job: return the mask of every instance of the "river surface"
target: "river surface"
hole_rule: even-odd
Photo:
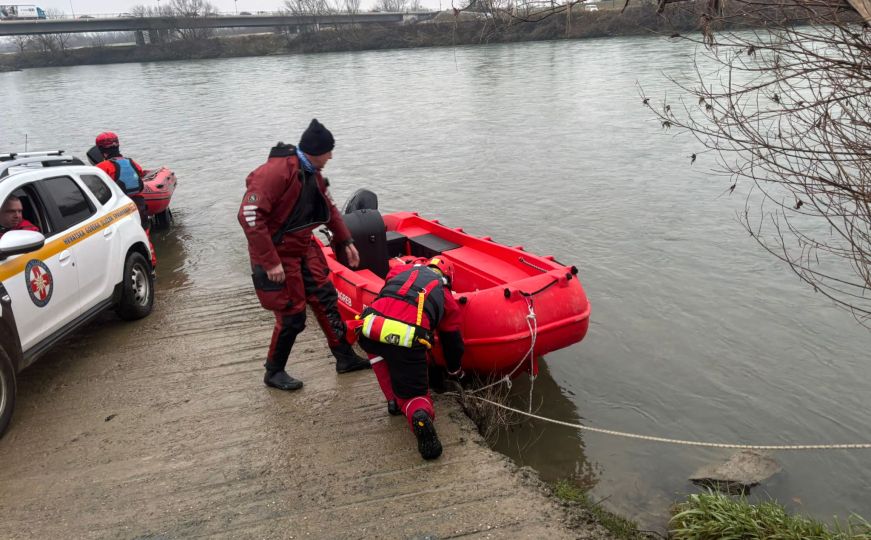
[[[745,198],[723,195],[730,182],[709,173],[714,159],[705,153],[691,166],[689,155],[699,149],[688,138],[664,131],[641,104],[637,82],[653,97],[672,89],[662,72],[679,77],[691,69],[692,48],[657,38],[618,38],[585,41],[39,69],[0,74],[0,151],[31,149],[61,148],[83,155],[99,131],[118,131],[124,152],[147,167],[165,164],[176,170],[180,183],[173,202],[177,227],[155,238],[160,257],[159,286],[216,288],[248,282],[245,240],[235,217],[247,173],[263,161],[275,141],[294,142],[313,116],[333,130],[338,146],[326,171],[339,204],[360,186],[379,192],[382,211],[419,210],[427,217],[576,265],[592,305],[592,324],[584,342],[547,356],[533,394],[539,414],[598,427],[679,439],[766,444],[869,442],[867,397],[871,392],[871,333],[806,286],[759,248],[735,220]],[[501,437],[496,446],[551,480],[569,477],[592,487],[593,498],[649,527],[663,527],[669,503],[697,490],[687,479],[701,465],[728,459],[731,451],[672,446],[588,433],[537,423],[520,425]],[[777,453],[784,471],[753,491],[823,520],[856,512],[871,518],[869,450]],[[521,378],[514,389],[520,404],[529,384]]]

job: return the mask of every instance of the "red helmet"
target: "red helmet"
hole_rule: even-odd
[[[115,133],[111,132],[104,132],[99,134],[96,138],[96,146],[100,148],[104,148],[119,147],[119,141],[118,137]]]
[[[447,281],[448,287],[452,284],[454,276],[454,267],[453,263],[437,255],[428,261],[427,266],[436,269]]]

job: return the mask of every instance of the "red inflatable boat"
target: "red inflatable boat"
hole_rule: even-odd
[[[453,262],[455,269],[453,294],[463,310],[465,347],[464,369],[482,374],[515,375],[527,370],[537,373],[537,357],[581,341],[588,330],[590,307],[575,268],[557,262],[553,257],[529,254],[522,246],[511,247],[497,243],[488,237],[479,238],[442,225],[436,220],[427,220],[415,213],[403,212],[381,216],[377,210],[364,209],[345,213],[345,221],[351,230],[361,257],[361,265],[355,270],[343,264],[344,250],[337,257],[332,248],[318,241],[327,257],[339,298],[339,307],[345,319],[352,319],[371,303],[384,284],[384,278],[391,265],[400,263],[398,257],[407,256],[433,257],[437,254]],[[444,364],[437,344],[434,351],[437,362]]]
[[[157,169],[143,171],[144,175],[142,179],[144,187],[141,195],[147,207],[148,212],[155,227],[160,229],[169,227],[172,222],[172,214],[169,208],[170,201],[176,187],[177,181],[174,172],[164,166]],[[103,155],[99,148],[95,146],[89,149],[86,154],[90,162],[95,165],[104,160]]]
[[[171,223],[172,219],[169,203],[176,187],[177,181],[174,172],[164,166],[154,170],[146,171],[143,180],[144,188],[142,192],[142,196],[146,204],[148,211],[157,227],[162,228],[168,227]]]

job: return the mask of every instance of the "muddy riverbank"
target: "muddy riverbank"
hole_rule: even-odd
[[[12,426],[0,443],[0,538],[144,538],[213,537],[446,538],[462,536],[489,538],[608,538],[602,529],[550,499],[535,475],[512,465],[508,459],[486,448],[472,423],[453,400],[444,396],[437,401],[437,425],[446,450],[436,462],[423,462],[403,419],[389,416],[370,371],[338,376],[318,329],[309,327],[296,347],[291,370],[307,384],[299,393],[281,393],[261,385],[261,360],[270,330],[269,314],[259,309],[247,287],[216,290],[189,288],[160,292],[154,314],[141,322],[127,325],[108,314],[77,337],[67,341],[21,375],[19,404]]]

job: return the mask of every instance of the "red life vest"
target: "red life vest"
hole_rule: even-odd
[[[387,282],[372,305],[366,308],[361,315],[363,323],[360,333],[372,340],[404,347],[414,347],[420,345],[427,347],[432,343],[432,332],[438,325],[444,315],[445,305],[445,295],[442,278],[430,268],[421,265],[413,267],[399,274]]]

